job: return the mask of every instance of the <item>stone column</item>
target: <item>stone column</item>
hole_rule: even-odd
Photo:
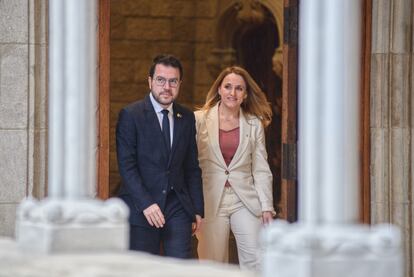
[[[120,200],[112,199],[105,202],[89,198],[96,185],[96,104],[97,90],[96,75],[97,65],[96,54],[97,20],[96,1],[73,0],[69,1],[49,0],[49,149],[49,197],[39,202],[32,199],[26,199],[20,205],[17,216],[16,237],[19,245],[22,249],[40,252],[54,252],[107,250],[126,249],[128,245],[128,225],[127,221],[128,211],[126,207]]]
[[[358,124],[360,76],[359,70],[360,58],[360,11],[358,7],[359,1],[352,1],[344,5],[330,1],[307,1],[301,4],[302,22],[300,32],[299,93],[299,179],[304,184],[300,188],[300,216],[306,223],[343,223],[356,222],[358,214]]]
[[[96,161],[96,101],[96,36],[97,26],[95,1],[58,1],[50,0],[49,5],[50,20],[49,24],[50,28],[49,39],[50,44],[49,75],[50,79],[49,106],[49,131],[50,150],[49,161],[50,166],[49,177],[49,188],[50,196],[56,197],[75,198],[85,197],[91,190],[85,184],[93,185],[97,182],[95,177]]]
[[[358,111],[360,83],[361,15],[362,2],[358,0],[310,0],[300,2],[299,53],[299,154],[299,222],[291,225],[278,221],[265,231],[262,238],[266,247],[264,262],[264,276],[316,276],[321,277],[340,276],[402,276],[402,258],[400,244],[400,234],[398,228],[388,225],[370,227],[357,224],[359,195],[358,162]]]

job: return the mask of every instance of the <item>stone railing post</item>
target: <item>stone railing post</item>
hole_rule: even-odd
[[[48,197],[41,201],[27,199],[22,202],[18,210],[16,228],[16,238],[21,249],[39,252],[54,252],[108,250],[126,249],[128,245],[127,207],[119,200],[111,199],[105,202],[91,198],[96,187],[96,136],[97,91],[96,86],[97,58],[97,14],[96,9],[97,1],[73,0],[67,1],[49,0],[49,159],[48,163],[49,171]]]

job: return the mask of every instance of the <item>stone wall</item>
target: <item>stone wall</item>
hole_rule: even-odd
[[[212,81],[211,76],[207,69],[206,61],[212,47],[214,28],[213,22],[218,10],[218,1],[177,0],[173,1],[156,0],[152,1],[124,0],[111,0],[111,63],[110,92],[111,96],[110,141],[110,188],[112,195],[115,191],[120,179],[117,167],[115,147],[115,131],[116,123],[120,109],[129,103],[143,98],[148,92],[148,71],[154,57],[161,53],[170,53],[178,57],[182,62],[184,69],[184,77],[180,92],[179,102],[191,109],[203,102],[207,91]]]
[[[0,235],[13,236],[14,230],[16,205],[25,197],[30,194],[40,197],[45,196],[46,170],[47,129],[46,102],[46,69],[47,59],[46,55],[47,5],[47,0],[2,0],[0,6],[0,142]]]
[[[413,15],[414,1],[410,0],[373,0],[372,20],[371,92],[371,219],[372,223],[390,222],[401,227],[404,241],[405,266],[406,276],[413,276],[413,211],[413,157],[414,153],[412,146],[414,141],[413,130],[413,112],[414,104],[412,96],[414,82],[413,49],[414,30],[413,25]]]

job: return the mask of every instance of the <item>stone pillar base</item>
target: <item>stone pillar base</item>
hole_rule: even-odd
[[[74,252],[92,252],[101,251],[124,250],[128,248],[129,238],[128,209],[124,203],[118,199],[110,199],[106,201],[91,199],[74,200],[60,199],[46,199],[41,201],[37,201],[29,198],[24,200],[20,205],[17,212],[16,229],[16,239],[19,248],[25,251],[43,253]]]
[[[390,225],[378,225],[371,228],[363,225],[309,226],[299,223],[291,224],[277,220],[262,233],[262,242],[265,248],[263,260],[263,277],[273,276],[282,277],[364,277],[368,276],[383,277],[403,277],[403,259],[399,229]]]

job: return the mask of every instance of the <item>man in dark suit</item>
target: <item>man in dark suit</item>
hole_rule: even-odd
[[[174,257],[189,258],[191,254],[191,235],[199,229],[204,211],[204,205],[202,189],[201,172],[198,162],[195,134],[195,120],[193,112],[174,102],[178,95],[183,75],[183,71],[180,61],[171,55],[159,55],[154,60],[149,72],[148,80],[150,92],[143,100],[135,102],[123,108],[119,115],[116,133],[118,165],[122,180],[119,197],[123,199],[130,209],[130,249],[148,252],[154,254],[160,254],[160,246],[164,255]]]

